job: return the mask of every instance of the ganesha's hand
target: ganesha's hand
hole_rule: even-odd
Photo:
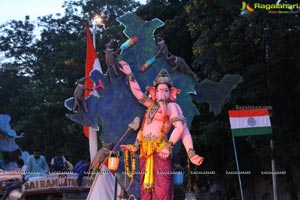
[[[133,145],[129,145],[131,144],[127,145],[120,145],[120,148],[123,150],[127,150],[132,152],[136,152],[137,151],[137,147],[136,147]]]
[[[170,155],[170,150],[166,147],[162,149],[158,154],[159,158],[161,158],[163,160],[167,159]]]
[[[132,71],[129,65],[126,61],[120,60],[119,63],[121,65],[120,69],[119,67],[120,71],[121,71],[126,75],[133,73],[132,72]]]
[[[190,159],[190,160],[193,164],[198,165],[198,166],[202,164],[204,160],[204,158],[196,154],[197,155],[192,156]]]
[[[127,145],[120,145],[120,148],[123,150],[130,150],[129,146]]]

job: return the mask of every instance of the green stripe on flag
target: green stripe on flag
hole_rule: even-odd
[[[249,128],[233,129],[231,130],[233,135],[234,136],[239,137],[237,136],[242,136],[259,135],[272,134],[272,128],[270,127],[258,127],[256,128]]]

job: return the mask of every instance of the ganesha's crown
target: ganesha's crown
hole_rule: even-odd
[[[164,83],[169,85],[171,87],[173,84],[172,80],[167,70],[163,68],[159,73],[153,82],[153,85],[156,86],[159,84],[160,84]]]

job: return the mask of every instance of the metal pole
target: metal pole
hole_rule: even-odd
[[[277,194],[278,196],[277,187],[277,181],[275,169],[275,160],[273,155],[274,149],[274,143],[271,137],[270,141],[270,145],[272,153],[271,154],[271,160],[272,176],[273,194],[273,198],[274,200],[278,200]],[[265,35],[265,57],[266,61],[267,73],[268,74],[270,69],[269,65],[269,61],[270,45],[269,46],[270,26],[268,22],[267,23],[265,29],[264,27]],[[270,83],[268,78],[267,81],[267,86],[268,90],[266,91],[270,91]],[[270,96],[269,94],[268,96]]]
[[[93,45],[96,50],[96,23],[95,22],[91,22],[93,23]]]
[[[114,200],[117,200],[117,186],[118,182],[117,181],[117,177],[115,176],[114,190]]]
[[[238,174],[239,184],[241,196],[241,199],[244,200],[244,197],[243,192],[241,179],[240,175],[240,171],[238,161],[236,147],[234,136],[232,134],[232,138],[234,150],[236,163]]]
[[[278,200],[277,191],[277,179],[275,170],[276,170],[275,166],[275,162],[273,154],[274,147],[274,143],[272,139],[270,139],[270,145],[272,152],[271,164],[272,168],[272,177],[273,193],[273,198],[274,200]]]

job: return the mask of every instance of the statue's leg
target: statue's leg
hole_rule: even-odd
[[[112,68],[116,77],[119,77],[119,74],[116,68],[116,67],[118,64],[119,63],[114,63],[116,64],[112,65]]]
[[[79,104],[77,99],[75,97],[74,102],[74,104],[72,110],[74,112],[75,112]]]
[[[144,200],[151,200],[152,198],[153,191],[152,193],[152,191],[148,191],[144,190],[143,181],[144,183],[144,178],[145,174],[142,172],[145,172],[146,166],[145,167],[146,163],[146,159],[143,157],[141,157],[140,160],[140,173],[141,171],[140,178],[140,191],[141,199]]]
[[[179,66],[175,64],[173,67],[172,71],[175,71]]]
[[[157,153],[155,153],[154,156],[154,199],[167,200],[173,200],[174,193],[173,182],[173,178],[172,169],[171,158],[169,157],[165,160],[163,160],[159,157]]]
[[[84,99],[82,103],[83,105],[85,113],[86,112],[88,112],[87,106],[85,101]]]
[[[110,70],[111,66],[107,66],[107,70],[106,73],[109,77],[109,78],[112,83],[112,78],[111,71]]]

